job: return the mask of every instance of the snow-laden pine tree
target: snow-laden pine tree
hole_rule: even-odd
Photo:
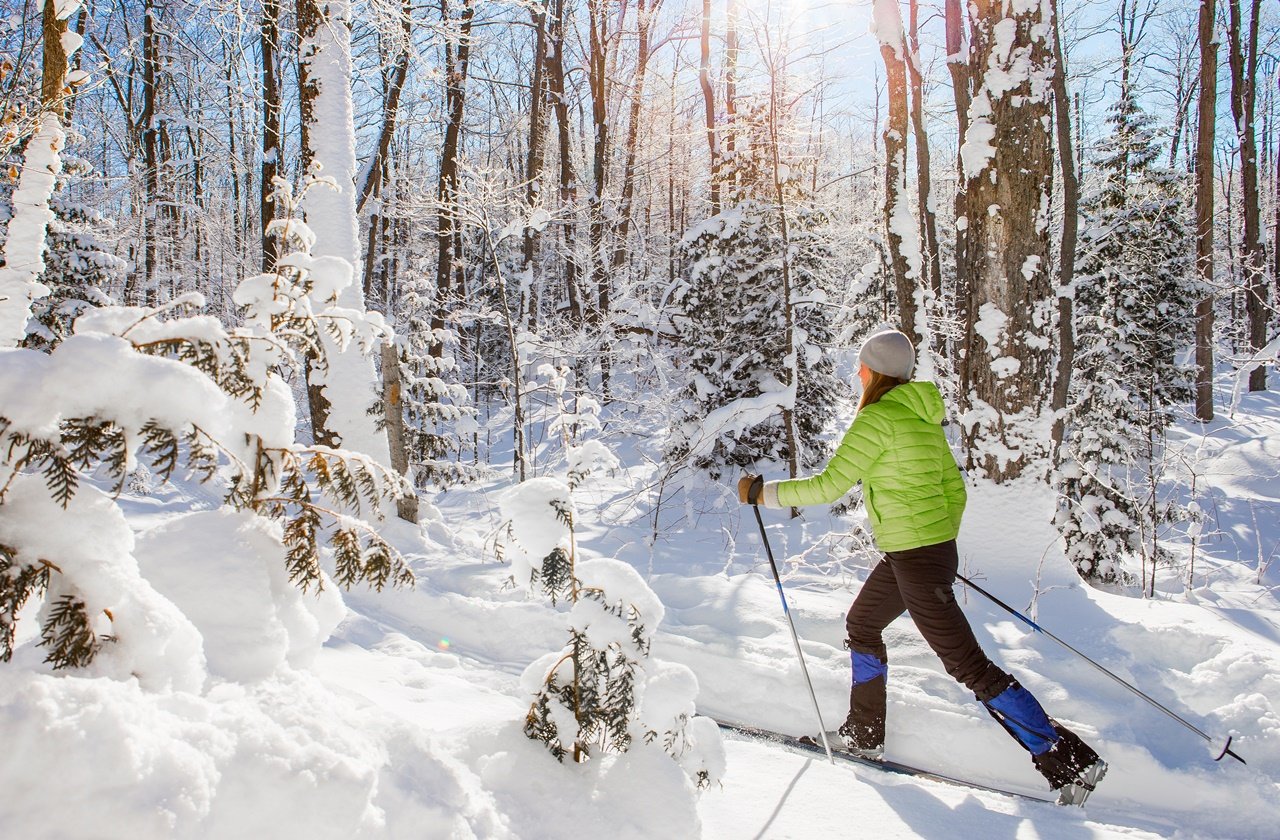
[[[1157,494],[1156,469],[1173,406],[1190,398],[1194,371],[1177,357],[1193,341],[1195,304],[1202,292],[1194,271],[1186,204],[1189,188],[1184,177],[1158,165],[1160,150],[1150,118],[1130,96],[1123,96],[1110,113],[1111,136],[1097,150],[1093,188],[1084,200],[1075,286],[1076,375],[1073,380],[1061,476],[1062,501],[1058,518],[1072,560],[1085,578],[1105,582],[1124,580],[1126,561],[1155,562],[1159,559],[1158,529],[1168,520],[1169,507]]]
[[[461,453],[476,430],[476,413],[465,387],[460,383],[455,352],[458,345],[458,333],[446,327],[433,329],[431,325],[436,306],[424,279],[416,279],[409,284],[400,306],[403,317],[402,339],[397,349],[404,391],[402,398],[405,427],[406,447],[416,483],[421,487],[430,485],[442,488],[473,479],[479,470],[461,461]]]
[[[90,308],[112,304],[112,294],[123,290],[129,263],[112,253],[104,240],[113,226],[99,209],[78,199],[68,188],[85,179],[91,172],[91,165],[82,158],[64,154],[62,176],[50,201],[54,216],[49,223],[44,271],[39,280],[51,290],[46,297],[33,302],[31,319],[23,346],[47,350],[69,335],[75,318]],[[8,215],[7,208],[0,212]]]
[[[165,481],[178,470],[223,486],[227,506],[244,514],[231,525],[259,517],[291,582],[304,591],[336,581],[341,587],[411,583],[414,576],[399,554],[359,515],[381,516],[381,507],[406,491],[403,479],[367,455],[339,449],[295,444],[296,408],[284,374],[299,371],[302,354],[310,352],[313,366],[326,360],[315,352],[323,332],[335,346],[370,352],[387,337],[380,316],[333,310],[350,272],[338,271],[333,257],[313,255],[314,232],[294,217],[299,206],[283,181],[275,199],[288,215],[270,226],[286,245],[275,271],[244,280],[234,298],[245,310],[245,325],[229,331],[213,317],[196,313],[204,298],[192,292],[160,307],[99,307],[78,317],[72,334],[48,352],[0,347],[0,662],[14,653],[16,625],[28,603],[42,604],[37,618],[47,661],[55,668],[94,668],[98,674],[138,678],[145,687],[198,690],[203,678],[199,635],[184,615],[142,576],[133,553],[134,539],[116,499],[130,469],[142,459]],[[26,244],[33,254],[43,251],[43,233]]]
[[[675,461],[687,459],[717,477],[727,468],[746,467],[760,461],[777,461],[810,468],[822,462],[825,454],[819,442],[842,390],[830,356],[833,311],[823,285],[835,255],[824,236],[826,221],[807,185],[807,174],[814,161],[774,148],[779,132],[771,131],[768,102],[758,102],[742,109],[735,124],[735,152],[722,169],[723,211],[689,229],[678,248],[687,279],[678,288],[676,325],[686,353],[690,382],[685,391],[686,407],[669,444],[668,457]],[[787,429],[787,412],[793,416],[794,429]]]

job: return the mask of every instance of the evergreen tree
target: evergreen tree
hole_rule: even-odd
[[[1123,96],[1108,117],[1114,131],[1100,147],[1095,163],[1096,187],[1084,202],[1075,291],[1076,368],[1061,478],[1062,502],[1058,518],[1072,560],[1085,578],[1106,582],[1124,581],[1126,557],[1155,564],[1161,557],[1156,531],[1172,514],[1156,493],[1157,465],[1174,404],[1190,399],[1193,370],[1177,360],[1177,352],[1193,339],[1195,302],[1203,294],[1194,272],[1186,208],[1188,186],[1183,177],[1157,165],[1161,153],[1150,119],[1130,96]]]
[[[407,445],[416,483],[422,488],[429,484],[442,488],[473,480],[480,471],[461,461],[465,438],[476,431],[476,413],[470,402],[466,388],[458,382],[458,367],[454,351],[458,343],[458,335],[451,329],[430,327],[434,308],[432,296],[424,291],[425,279],[410,284],[401,304],[404,314],[403,341],[398,349],[405,392],[403,396]]]
[[[112,224],[99,210],[77,199],[69,189],[89,176],[93,169],[86,160],[64,153],[56,190],[49,203],[55,216],[50,220],[46,240],[45,269],[39,280],[51,290],[48,295],[33,302],[32,314],[22,346],[47,351],[70,334],[74,319],[89,308],[112,304],[112,292],[122,288],[128,267],[127,262],[114,255],[104,241]],[[0,246],[4,242],[12,209],[13,179],[0,180]],[[19,171],[22,155],[15,152],[10,161],[11,173]]]
[[[73,156],[64,156],[64,168],[58,191],[51,199],[51,208],[55,214],[49,225],[45,271],[40,280],[50,288],[50,294],[33,305],[33,316],[24,345],[33,349],[49,349],[69,335],[75,318],[90,308],[111,305],[113,293],[122,290],[128,270],[127,262],[111,253],[103,240],[111,228],[111,223],[99,210],[77,199],[69,188],[86,179],[92,171],[89,162]]]
[[[692,228],[678,246],[688,276],[676,298],[682,316],[675,323],[688,355],[687,407],[667,454],[674,460],[689,458],[717,478],[725,467],[745,467],[762,460],[788,461],[794,453],[798,464],[809,468],[823,462],[825,453],[818,442],[842,391],[828,351],[833,339],[832,317],[824,285],[824,274],[833,260],[833,250],[824,240],[825,216],[817,209],[805,182],[812,160],[794,158],[775,167],[767,107],[763,102],[744,110],[735,124],[735,152],[722,170],[726,209]],[[795,411],[798,453],[790,452],[781,411]],[[784,298],[783,260],[787,259],[791,285],[790,301]],[[788,345],[786,331],[788,309],[793,323],[794,347]],[[784,251],[783,212],[786,216],[786,255]],[[776,198],[781,185],[782,207]]]

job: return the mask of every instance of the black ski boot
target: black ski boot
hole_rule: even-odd
[[[1058,794],[1058,805],[1083,805],[1106,773],[1108,766],[1093,749],[1086,744],[1073,732],[1054,721],[1052,725],[1059,738],[1047,752],[1031,757],[1035,766]]]

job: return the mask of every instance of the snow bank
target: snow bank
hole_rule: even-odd
[[[346,613],[344,603],[336,587],[325,575],[321,590],[304,593],[288,580],[280,525],[246,511],[222,510],[183,515],[142,535],[136,553],[143,572],[156,589],[180,607],[200,631],[210,674],[228,681],[251,681],[270,675],[286,663],[295,667],[310,664],[321,646]]]
[[[0,826],[12,837],[100,837],[142,837],[225,838],[270,837],[276,840],[376,837],[474,838],[503,836],[500,822],[470,772],[453,760],[435,757],[439,750],[425,734],[373,710],[354,707],[305,674],[287,673],[249,688],[225,683],[207,696],[147,693],[135,683],[11,672],[0,683],[0,731],[6,747],[0,760],[0,783],[7,792],[0,804]]]
[[[584,837],[617,840],[645,840],[653,838],[694,838],[702,835],[693,785],[688,775],[659,748],[649,744],[621,755],[608,755],[583,764],[554,762],[539,743],[526,739],[517,723],[497,732],[480,734],[467,743],[465,750],[482,756],[476,762],[481,781],[506,819],[511,836],[534,838]]]

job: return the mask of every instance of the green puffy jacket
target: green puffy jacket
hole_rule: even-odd
[[[911,382],[893,388],[878,401],[860,410],[827,467],[819,474],[809,478],[767,483],[764,495],[765,504],[784,508],[834,503],[856,483],[862,481],[863,495],[877,545],[883,551],[897,551],[949,541],[957,536],[967,496],[964,483],[940,424],[944,415],[942,396],[931,382]]]

